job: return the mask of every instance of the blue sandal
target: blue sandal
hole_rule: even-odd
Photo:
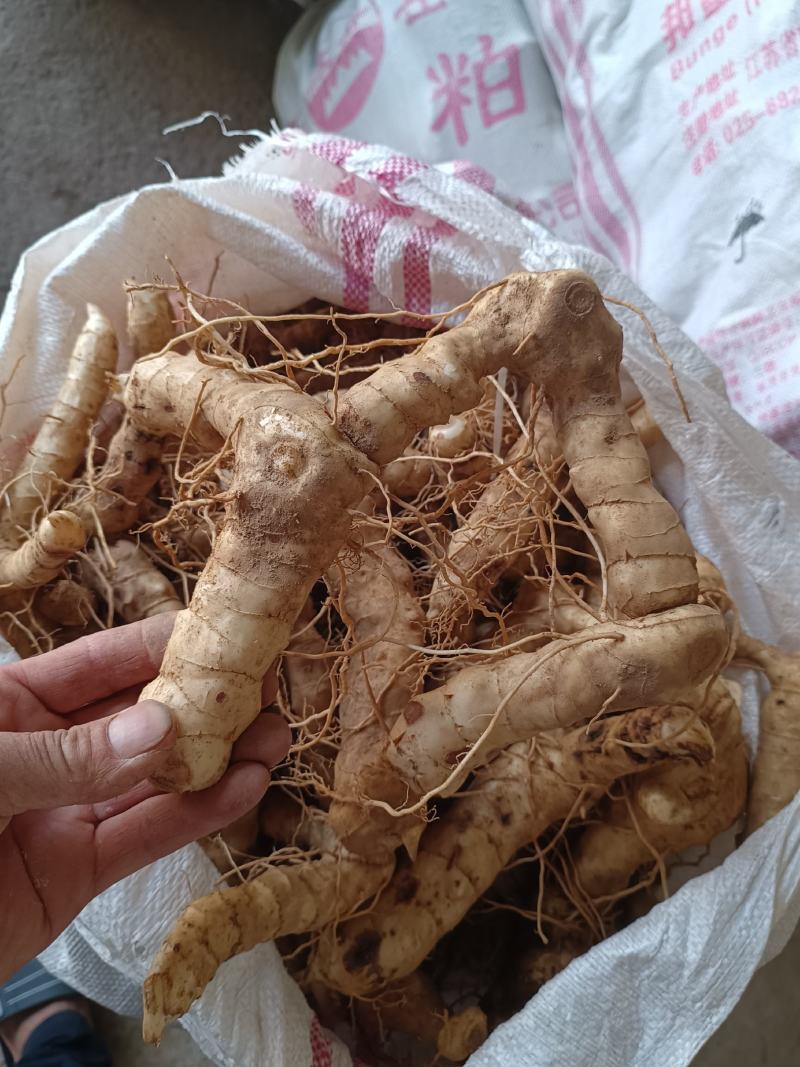
[[[111,1067],[111,1059],[104,1041],[94,1030],[89,1020],[79,1011],[66,1008],[41,1021],[28,1037],[15,1067]],[[37,960],[33,960],[14,975],[0,989],[0,1020],[31,1011],[55,1000],[76,998],[77,994],[73,989],[47,972]],[[0,1040],[0,1050],[7,1067],[14,1065],[14,1060],[5,1045]]]
[[[75,991],[58,979],[49,974],[35,958],[15,974],[0,989],[0,1020],[40,1006],[56,999],[76,997]]]

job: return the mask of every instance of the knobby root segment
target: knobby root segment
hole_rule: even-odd
[[[122,539],[112,544],[106,552],[92,551],[92,566],[86,567],[84,573],[85,580],[96,593],[106,599],[111,609],[127,624],[159,614],[182,610],[184,606],[182,601],[177,597],[172,583],[155,565],[142,548],[133,541]]]
[[[675,855],[694,845],[705,845],[735,822],[744,810],[747,793],[747,755],[742,735],[739,708],[725,684],[717,681],[700,713],[710,731],[714,744],[713,759],[702,765],[674,763],[652,770],[630,783],[624,795],[608,802],[602,816],[582,833],[573,847],[574,880],[581,893],[593,900],[612,897],[623,892],[636,872],[660,859]]]
[[[746,834],[751,834],[793,800],[800,787],[800,655],[791,655],[742,633],[737,643],[736,655],[765,673],[771,689],[760,707],[758,744],[752,771],[746,828]]]
[[[441,686],[416,697],[394,726],[390,743],[372,760],[383,762],[370,774],[375,781],[383,780],[385,793],[394,796],[398,775],[418,798],[432,791],[451,792],[457,789],[477,763],[485,761],[494,751],[542,731],[590,719],[602,711],[621,711],[656,702],[678,703],[719,671],[729,646],[728,633],[719,612],[709,606],[689,605],[628,622],[598,624],[576,635],[551,643],[537,653],[519,653],[486,665],[464,668]],[[666,647],[672,648],[675,658],[664,656]]]
[[[181,915],[157,956],[144,985],[144,1011],[143,1034],[146,1041],[157,1044],[168,1022],[181,1016],[202,993],[223,962],[260,944],[284,935],[316,930],[346,915],[379,890],[391,874],[391,864],[369,864],[341,848],[320,859],[270,866],[261,874],[240,885],[223,889],[193,902]]]
[[[391,728],[421,682],[418,660],[409,650],[409,646],[424,644],[425,620],[413,586],[413,577],[409,565],[392,545],[368,541],[362,546],[360,564],[354,571],[335,571],[330,579],[337,588],[340,612],[349,623],[355,644],[363,647],[349,658],[339,705],[340,747],[335,765],[334,798],[330,808],[330,823],[347,847],[370,857],[381,851],[391,856],[395,834],[417,830],[416,837],[423,831],[424,820],[413,818],[403,824],[375,808],[364,805],[363,796],[370,793],[375,785],[365,780],[372,752],[386,743]],[[403,801],[402,787],[397,800]]]
[[[66,564],[85,544],[86,534],[80,519],[70,511],[58,510],[45,516],[30,539],[15,549],[0,548],[0,589],[11,590],[31,589],[45,584],[57,576]]]
[[[387,1034],[393,1032],[409,1035],[425,1046],[433,1048],[444,1059],[456,1062],[462,1062],[483,1043],[489,1033],[486,1015],[478,1006],[470,1006],[455,1014],[448,1012],[432,981],[420,970],[385,989],[380,997],[367,1001],[354,1001],[359,1030],[366,1035],[376,1053],[380,1052]]]
[[[557,486],[549,478],[543,479],[538,470],[539,463],[548,471],[561,458],[548,410],[541,408],[531,432],[520,436],[506,460],[513,464],[486,487],[463,524],[451,536],[441,570],[435,575],[427,612],[429,622],[443,624],[449,629],[458,629],[469,619],[474,605],[481,605],[504,571],[508,570],[519,556],[530,551],[556,501]],[[556,482],[565,480],[555,471],[551,471]]]
[[[72,477],[86,453],[89,430],[106,397],[110,375],[115,372],[118,352],[116,337],[109,321],[98,308],[90,304],[87,308],[87,320],[76,341],[58,397],[49,411],[14,478],[4,492],[4,509],[0,523],[0,539],[8,546],[17,545],[24,536],[35,513],[62,492],[64,483]]]
[[[477,774],[472,785],[423,836],[414,865],[401,867],[370,911],[322,933],[313,964],[323,981],[347,994],[363,996],[415,970],[442,937],[459,922],[520,848],[539,837],[548,827],[570,816],[581,802],[596,800],[619,776],[637,773],[662,761],[681,757],[698,763],[710,760],[712,748],[708,733],[690,710],[648,707],[551,737],[542,734],[534,743],[518,742]]]
[[[142,502],[157,482],[160,474],[163,442],[159,437],[136,430],[126,418],[110,441],[105,463],[91,488],[80,492],[72,506],[89,532],[101,531],[106,536],[111,537],[127,532],[135,525]]]
[[[174,336],[173,316],[167,292],[161,289],[128,288],[127,321],[128,337],[136,359],[159,352],[167,345]]]
[[[692,546],[674,510],[653,486],[647,454],[622,401],[619,377],[623,332],[605,307],[599,290],[589,277],[577,271],[554,271],[540,274],[512,274],[475,303],[462,325],[427,340],[415,353],[378,370],[349,390],[338,411],[338,426],[367,457],[382,465],[402,454],[420,430],[476,405],[481,399],[479,380],[505,366],[542,390],[552,414],[555,433],[570,472],[573,488],[587,509],[589,520],[599,537],[607,563],[610,605],[620,616],[637,617],[697,600],[697,577]]]

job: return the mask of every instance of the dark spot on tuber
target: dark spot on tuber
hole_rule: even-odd
[[[375,930],[365,930],[358,935],[350,949],[345,953],[343,962],[346,969],[352,973],[375,963],[382,938],[380,933]]]
[[[421,371],[417,371],[413,373],[413,378],[416,383],[427,385],[432,384],[432,381],[428,375]]]
[[[410,725],[416,722],[423,715],[423,706],[418,701],[412,701],[407,707],[405,713],[405,720]]]
[[[502,826],[508,826],[511,822],[511,814],[507,812],[503,812],[500,816],[500,822]]]
[[[402,870],[395,876],[394,883],[395,897],[398,903],[407,903],[415,898],[419,885],[419,881],[414,875],[411,869],[406,868]]]
[[[168,413],[174,413],[175,409],[174,406],[169,403],[165,403],[163,406],[163,410]]]
[[[224,702],[227,697],[226,692],[221,691],[216,694],[215,700],[217,704]]]

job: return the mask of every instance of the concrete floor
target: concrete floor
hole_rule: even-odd
[[[0,244],[0,305],[19,254],[30,242],[109,197],[164,178],[165,172],[156,157],[167,157],[180,177],[213,174],[235,149],[235,142],[222,138],[214,122],[167,138],[161,136],[163,127],[210,109],[229,115],[237,126],[267,128],[272,115],[270,94],[276,48],[300,10],[291,0],[242,0],[229,4],[203,0],[0,0],[0,95],[3,151],[0,155],[0,198],[3,240]]]
[[[266,126],[271,118],[270,87],[276,48],[298,11],[291,0],[242,0],[230,5],[207,0],[47,0],[0,0],[0,91],[4,149],[0,156],[0,199],[3,240],[0,244],[0,303],[19,253],[33,240],[104,199],[160,178],[164,172],[155,157],[165,156],[182,176],[214,173],[233,148],[210,125],[164,139],[159,131],[166,125],[211,108],[228,114],[238,127]],[[737,1010],[696,1059],[695,1067],[797,1067],[800,1057],[800,937],[797,933],[787,951],[756,977]],[[101,1013],[100,1024],[111,1042],[116,1067],[200,1067],[207,1062],[182,1030],[171,1031],[158,1053],[142,1046],[137,1023]]]

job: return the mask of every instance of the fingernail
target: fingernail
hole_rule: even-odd
[[[117,714],[110,722],[108,728],[108,739],[117,756],[127,759],[152,751],[166,736],[173,726],[170,710],[164,705],[154,700],[146,700]]]

